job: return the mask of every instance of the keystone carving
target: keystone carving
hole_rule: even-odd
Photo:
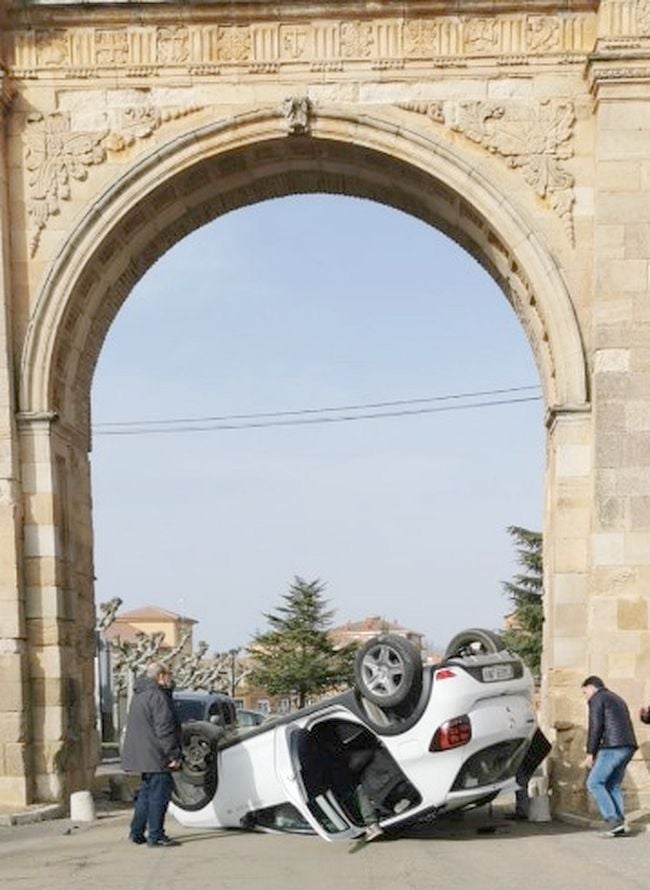
[[[574,237],[572,208],[575,201],[573,176],[562,164],[574,155],[571,140],[575,118],[573,104],[567,101],[545,100],[534,107],[477,101],[456,103],[439,102],[425,103],[407,103],[399,106],[409,111],[427,115],[432,121],[444,124],[490,152],[503,157],[509,167],[521,170],[525,180],[540,198],[546,199],[562,221],[573,245]]]
[[[78,131],[72,129],[70,113],[58,112],[46,115],[34,114],[27,117],[25,165],[29,173],[28,182],[29,193],[28,212],[34,227],[30,242],[30,255],[34,256],[40,241],[40,237],[50,218],[60,212],[60,202],[71,199],[71,184],[73,180],[81,181],[87,178],[89,168],[105,161],[108,153],[122,151],[139,139],[148,137],[165,122],[198,111],[199,107],[189,106],[184,108],[162,109],[151,106],[138,106],[120,110],[113,125],[97,131]]]
[[[287,124],[287,131],[289,135],[303,135],[309,133],[309,124],[312,111],[312,102],[306,97],[289,97],[283,101],[282,112]]]

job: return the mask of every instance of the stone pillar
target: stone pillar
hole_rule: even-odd
[[[17,467],[12,339],[8,201],[8,167],[5,144],[5,115],[11,103],[11,95],[0,63],[0,679],[0,800],[3,804],[21,807],[30,802],[32,796],[30,759],[27,672],[27,649],[21,565],[21,498]]]
[[[89,786],[99,753],[94,708],[94,614],[91,559],[89,470],[84,438],[79,437],[52,414],[19,416],[25,505],[24,552],[26,583],[26,622],[29,645],[29,683],[31,703],[35,794],[38,801],[55,801],[67,798],[70,792]]]
[[[544,551],[545,615],[543,665],[543,725],[555,731],[556,745],[553,762],[554,807],[561,811],[585,810],[584,771],[575,770],[583,756],[584,738],[584,704],[581,699],[580,684],[584,677],[589,658],[589,641],[587,635],[589,604],[589,542],[592,494],[592,416],[587,410],[557,411],[549,418],[548,429]]]
[[[650,36],[650,18],[639,3],[618,2],[604,3],[599,40],[589,66],[590,84],[596,105],[595,168],[595,245],[593,310],[592,314],[594,435],[594,503],[591,548],[592,567],[589,624],[589,672],[600,674],[611,688],[622,694],[630,706],[641,747],[630,769],[627,791],[630,807],[650,805],[650,732],[637,721],[638,707],[650,702],[650,635],[648,619],[650,604],[650,52],[635,47],[626,37]]]

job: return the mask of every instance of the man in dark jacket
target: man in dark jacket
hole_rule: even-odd
[[[604,837],[618,837],[628,833],[624,815],[624,804],[621,786],[626,768],[637,747],[636,740],[628,708],[622,698],[609,690],[600,677],[592,675],[583,682],[582,689],[588,704],[589,714],[586,764],[590,771],[587,781],[587,788],[593,797],[607,826]]]
[[[130,830],[130,838],[133,843],[159,847],[175,846],[179,843],[167,837],[164,831],[164,821],[172,790],[172,771],[181,767],[181,732],[171,696],[171,673],[163,664],[156,662],[148,666],[145,676],[136,680],[133,697],[128,714],[126,731],[122,752],[122,764],[125,772],[141,773],[142,784],[137,793]]]

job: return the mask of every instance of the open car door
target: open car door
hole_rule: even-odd
[[[287,800],[294,805],[315,833],[327,840],[353,839],[365,834],[365,826],[360,819],[353,816],[342,800],[342,796],[323,752],[316,749],[309,730],[288,724],[276,737],[276,773],[287,795]]]

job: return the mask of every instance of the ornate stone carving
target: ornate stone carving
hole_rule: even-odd
[[[55,31],[37,31],[35,38],[36,55],[38,64],[47,67],[59,67],[69,62],[69,55],[68,32],[64,30],[57,30]]]
[[[560,31],[560,22],[558,18],[549,16],[531,16],[527,19],[526,28],[526,41],[529,49],[534,52],[553,50],[559,46],[561,34]]]
[[[398,67],[406,61],[425,59],[449,60],[449,64],[463,64],[465,56],[494,56],[507,65],[527,64],[529,54],[563,54],[573,60],[578,53],[584,56],[593,49],[597,17],[591,12],[567,12],[558,16],[517,12],[515,6],[506,14],[461,15],[431,13],[429,18],[409,18],[396,9],[394,17],[303,21],[268,15],[253,24],[241,4],[230,4],[227,24],[210,21],[191,2],[179,22],[158,22],[146,9],[135,23],[116,16],[102,24],[90,17],[87,24],[68,25],[68,19],[42,13],[42,28],[15,30],[12,74],[21,77],[37,77],[40,71],[63,70],[67,76],[77,76],[80,71],[92,71],[92,76],[108,78],[117,70],[122,74],[150,73],[162,66],[183,66],[188,73],[198,69],[211,74],[206,65],[282,65],[383,61],[386,67]],[[650,33],[650,0],[639,0],[617,12],[610,29],[617,35],[622,27],[633,27],[636,33]]]
[[[26,167],[30,174],[28,182],[30,194],[28,211],[36,229],[30,243],[32,256],[38,246],[40,235],[50,216],[60,213],[60,200],[70,199],[70,179],[82,180],[86,178],[88,167],[102,162],[105,158],[105,151],[101,144],[108,131],[89,133],[71,131],[69,115],[56,113],[45,116],[39,114],[28,117],[26,156]]]
[[[340,29],[341,55],[346,59],[366,59],[370,57],[372,53],[374,42],[373,23],[365,22],[342,22]]]
[[[252,55],[250,27],[237,26],[219,27],[217,44],[218,48],[218,56],[219,60],[225,63],[241,63],[250,61]]]
[[[189,54],[189,32],[186,26],[169,26],[157,28],[156,49],[156,61],[161,64],[166,65],[180,65],[187,61]]]
[[[110,30],[97,30],[95,33],[95,60],[97,65],[102,66],[119,66],[128,64],[129,60],[129,55],[128,32],[124,29],[114,29]]]
[[[434,47],[437,37],[439,24],[430,20],[423,20],[421,21],[409,21],[405,23],[403,37],[404,53],[406,57],[429,57],[433,55]]]
[[[286,121],[287,127],[287,131],[289,135],[303,135],[309,133],[309,124],[312,111],[312,104],[308,97],[289,97],[284,100],[282,107],[282,113]]]
[[[70,113],[58,112],[48,115],[34,114],[27,117],[25,165],[29,172],[28,185],[29,190],[28,211],[34,227],[30,242],[30,252],[32,257],[37,250],[41,234],[51,216],[60,213],[60,202],[70,199],[71,180],[83,180],[87,178],[89,168],[106,160],[108,151],[118,152],[133,144],[136,139],[146,138],[165,122],[199,110],[195,105],[182,108],[161,109],[148,105],[119,109],[116,120],[109,122],[114,125],[95,131],[72,130]]]
[[[497,48],[499,40],[498,27],[498,22],[492,18],[477,18],[466,21],[464,31],[465,43],[470,52],[474,51],[483,53],[494,52]]]
[[[443,102],[437,101],[432,102],[413,102],[403,103],[398,106],[404,109],[426,115],[432,120],[438,123],[445,124],[444,106]]]
[[[305,56],[311,31],[309,27],[304,25],[291,25],[280,25],[280,55],[283,60],[294,61],[301,59]]]
[[[433,121],[444,124],[495,154],[503,157],[511,168],[520,169],[526,181],[540,198],[548,200],[552,208],[562,221],[573,244],[573,231],[574,177],[562,164],[573,155],[571,140],[575,117],[572,102],[557,100],[545,100],[534,106],[477,101],[454,103],[449,102],[407,103],[399,106],[407,110],[427,115]]]
[[[111,151],[120,151],[133,144],[136,139],[143,139],[149,136],[164,123],[187,115],[200,110],[200,106],[189,106],[182,108],[161,109],[155,106],[143,105],[128,108],[120,112],[116,127],[110,131],[104,140],[104,146]]]

